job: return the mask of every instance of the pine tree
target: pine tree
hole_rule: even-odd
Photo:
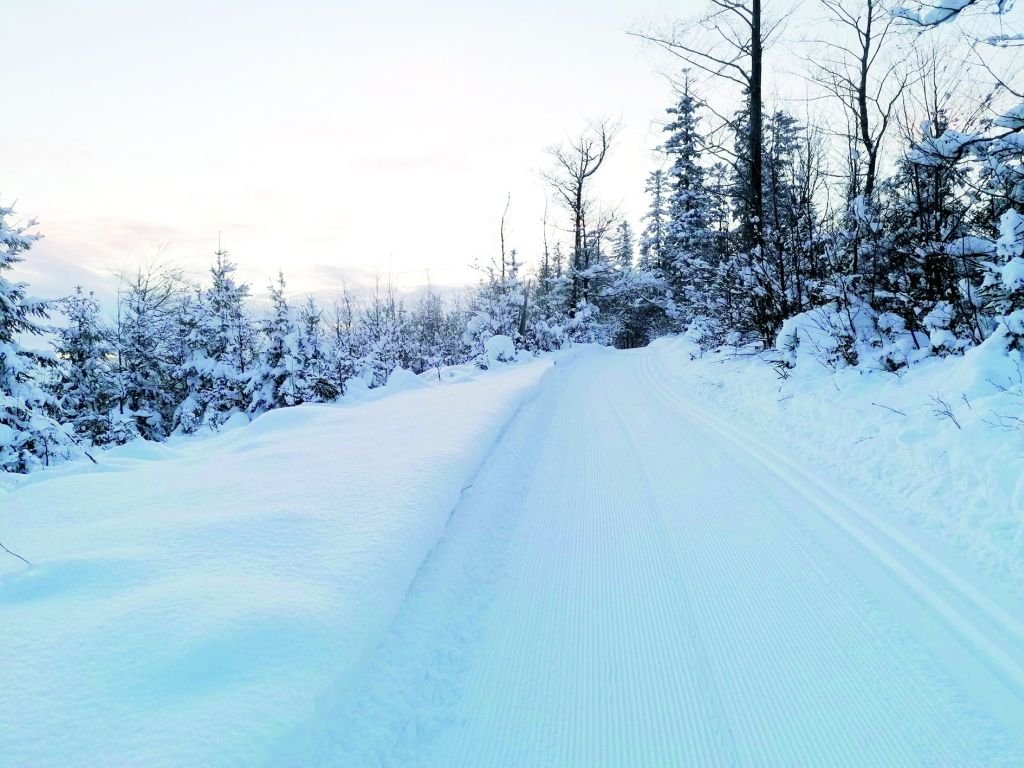
[[[178,322],[182,304],[187,294],[179,270],[166,266],[155,265],[139,270],[120,287],[117,313],[111,333],[115,356],[115,379],[117,383],[119,415],[134,420],[137,433],[145,439],[164,440],[174,427],[176,409],[186,396],[186,388],[180,376],[182,361]]]
[[[112,364],[113,349],[101,325],[99,304],[92,293],[86,294],[79,285],[73,294],[60,302],[61,311],[66,318],[66,324],[59,329],[55,349],[61,364],[58,377],[54,385],[54,395],[67,422],[71,424],[76,433],[92,445],[122,444],[138,436],[132,420],[122,418],[118,412],[118,389]]]
[[[976,285],[982,278],[980,268],[973,260],[962,258],[958,241],[970,234],[970,197],[965,193],[971,183],[965,157],[958,153],[948,154],[944,151],[944,136],[950,128],[950,120],[942,108],[936,107],[929,120],[924,122],[917,140],[899,160],[895,174],[881,185],[887,200],[880,219],[890,236],[886,263],[881,266],[881,291],[891,298],[877,307],[899,315],[909,331],[928,331],[935,352],[957,351],[984,338],[985,333],[975,314],[973,302],[961,290],[962,281]]]
[[[468,320],[463,338],[470,351],[471,357],[482,367],[488,367],[484,344],[493,336],[501,335],[509,337],[518,348],[522,348],[527,295],[526,287],[519,275],[521,266],[513,249],[508,260],[503,257],[501,263],[494,262],[484,270],[484,277],[471,299]]]
[[[1009,209],[1000,218],[999,237],[996,241],[996,263],[989,266],[983,289],[991,310],[998,316],[1007,332],[1009,349],[1024,349],[1024,216],[1015,209]]]
[[[571,282],[564,273],[564,259],[560,244],[556,242],[549,252],[545,242],[545,256],[535,276],[530,311],[527,318],[526,332],[523,342],[525,348],[534,351],[548,351],[559,349],[567,343],[568,338],[566,330],[569,320],[569,313],[571,297]]]
[[[328,346],[323,327],[323,314],[312,296],[308,296],[299,313],[299,364],[302,371],[303,390],[302,399],[306,402],[328,402],[338,398],[342,389],[335,383]]]
[[[278,281],[269,287],[272,306],[272,313],[262,329],[266,337],[266,343],[262,359],[251,375],[249,387],[251,413],[258,414],[277,408],[300,404],[305,387],[301,365],[298,336],[284,291],[286,286],[283,274],[279,273]]]
[[[632,268],[634,261],[634,241],[632,229],[628,221],[624,219],[618,223],[616,230],[616,236],[613,250],[612,259],[616,266],[621,269]]]
[[[346,289],[335,302],[328,339],[327,360],[331,384],[340,396],[345,394],[348,382],[356,375],[356,362],[359,358],[356,313],[352,296]]]
[[[404,304],[391,283],[381,287],[379,282],[375,286],[370,301],[359,314],[357,343],[361,356],[356,365],[358,374],[372,387],[383,386],[396,368],[412,368],[414,355],[408,325],[408,319]]]
[[[54,418],[60,415],[56,402],[43,390],[43,379],[58,363],[51,355],[26,348],[20,340],[27,336],[41,337],[49,330],[41,323],[49,317],[49,306],[46,302],[26,296],[26,283],[9,281],[3,274],[20,262],[39,236],[28,231],[35,222],[23,227],[10,224],[7,220],[13,213],[13,208],[0,206],[0,470],[23,473],[50,464],[55,458],[68,456],[72,440]]]
[[[235,281],[234,274],[237,268],[223,249],[217,249],[215,261],[210,270],[211,281],[209,289],[196,291],[195,296],[181,305],[179,334],[184,346],[180,374],[187,393],[176,413],[175,423],[180,430],[189,434],[202,426],[217,428],[233,414],[246,412],[248,375],[255,353],[255,333],[246,313],[245,302],[249,295],[249,285]]]
[[[665,275],[676,302],[681,304],[686,320],[699,314],[700,296],[710,289],[710,273],[716,262],[716,233],[712,230],[709,216],[715,211],[712,197],[706,186],[706,171],[699,161],[705,152],[704,141],[699,131],[699,110],[702,104],[692,91],[687,77],[678,103],[667,110],[673,119],[664,127],[669,135],[662,148],[672,162],[668,175],[669,200],[666,233]]]
[[[644,217],[645,225],[641,238],[639,252],[639,266],[644,271],[661,270],[665,263],[667,252],[668,219],[667,180],[664,171],[659,169],[652,172],[648,178],[645,188],[650,200],[650,206]]]

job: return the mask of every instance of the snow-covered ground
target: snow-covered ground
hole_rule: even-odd
[[[155,459],[111,457],[99,469],[80,464],[0,496],[0,541],[34,560],[31,569],[5,556],[0,584],[1,765],[506,766],[1018,766],[1024,763],[1024,595],[1019,588],[1020,516],[1013,459],[1018,434],[989,427],[981,414],[1013,405],[1012,394],[985,395],[981,382],[1006,366],[986,358],[927,363],[902,377],[802,371],[783,381],[760,359],[692,358],[687,341],[673,338],[633,352],[593,349],[469,378],[454,370],[439,387],[401,375],[381,398],[354,405],[276,411],[224,436],[154,450]],[[931,411],[929,393],[947,401],[962,429]],[[970,446],[989,452],[969,459]]]
[[[697,403],[769,441],[774,449],[855,490],[886,517],[907,521],[958,551],[963,558],[1024,596],[1024,420],[1024,370],[1018,353],[1008,354],[996,339],[961,356],[925,359],[898,374],[849,368],[836,371],[807,357],[783,379],[777,369],[754,355],[700,355],[699,349],[680,338],[658,340],[654,347],[682,390]]]
[[[539,361],[488,374],[469,382],[465,373],[440,387],[400,375],[379,400],[355,405],[301,407],[269,412],[248,426],[217,437],[165,447],[139,442],[101,456],[101,467],[81,462],[58,471],[33,475],[29,484],[0,496],[0,542],[32,561],[31,569],[0,551],[0,766],[206,766],[259,764],[271,745],[311,714],[318,695],[372,649],[394,616],[425,555],[436,544],[461,493],[520,405],[535,392],[551,361]]]
[[[527,405],[462,500],[444,536],[423,567],[387,637],[353,676],[322,701],[317,715],[274,753],[270,764],[292,766],[718,766],[1018,766],[1024,759],[1024,605],[940,550],[916,529],[889,523],[888,510],[865,507],[857,487],[846,488],[775,453],[771,443],[696,405],[679,373],[679,341],[636,352],[594,352],[558,369],[539,398]]]

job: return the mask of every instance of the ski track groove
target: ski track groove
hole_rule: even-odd
[[[801,665],[794,668],[794,674],[802,683],[798,690],[814,690],[812,674],[819,680],[833,680],[842,675],[842,667],[838,664],[826,665],[825,660],[807,653],[809,649],[826,641],[819,635],[804,635],[794,638],[799,642],[791,651],[777,643],[771,646],[771,653],[765,654],[752,640],[766,641],[765,635],[752,633],[738,635],[738,647],[728,648],[726,658],[716,658],[717,665],[727,672],[733,672],[727,684],[732,690],[753,689],[754,697],[761,701],[771,701],[778,689],[777,682],[767,676],[768,666],[755,665],[742,680],[735,677],[739,668],[729,663],[736,656],[751,658],[761,655],[784,659],[792,654],[810,659],[812,666]],[[735,563],[734,568],[748,584],[765,584],[776,581],[786,584],[798,583],[799,577],[789,559],[772,561],[775,570],[770,574],[762,566],[763,560],[744,558]],[[798,746],[814,744],[814,736],[803,721],[798,720],[793,724],[794,736],[791,743],[780,744],[779,749],[793,749],[793,755],[773,752],[750,756],[768,760],[769,764],[780,765],[794,759],[801,764],[809,764],[811,756],[800,751]],[[749,625],[773,630],[772,635],[779,634],[779,618],[790,620],[789,616],[779,610],[780,606],[768,604],[765,611],[754,612],[749,605],[742,614]],[[773,745],[767,729],[769,722],[746,718],[735,709],[731,714],[734,721],[747,721],[753,729],[748,743]],[[738,518],[725,544],[734,547],[738,541],[748,548],[756,537],[750,535],[755,531],[746,518]],[[718,541],[695,552],[692,561],[722,563],[729,548]],[[846,734],[828,744],[828,752],[835,754],[854,754],[856,746]],[[718,636],[725,637],[730,634],[718,620],[716,612],[705,609],[700,618],[702,625],[713,628]],[[719,591],[702,576],[706,572],[698,571],[690,575],[705,594],[712,595]],[[837,635],[842,636],[847,626],[834,626]],[[805,612],[812,612],[814,605],[801,605]],[[777,552],[781,547],[776,543],[771,549]],[[768,595],[777,594],[772,590],[765,590]],[[703,541],[703,537],[695,537],[697,541]]]
[[[869,634],[905,662],[894,667],[897,674],[901,668],[912,667],[917,674],[898,676],[905,681],[902,714],[925,706],[939,698],[947,704],[947,712],[956,712],[956,717],[941,715],[933,709],[927,709],[929,722],[942,722],[926,736],[922,734],[917,737],[910,764],[937,765],[995,765],[997,760],[1008,765],[1023,765],[1024,758],[1019,751],[1013,751],[1013,757],[1004,757],[1020,745],[1010,746],[1009,741],[956,687],[939,669],[935,660],[904,633],[877,605],[837,562],[830,559],[820,544],[808,538],[805,531],[802,547],[805,553],[814,552],[808,559],[819,571],[830,572],[834,579],[845,577],[844,587],[850,594],[845,598],[865,602],[865,609],[860,626],[869,628]],[[643,384],[693,422],[692,407],[665,383],[666,376],[651,375],[651,356],[646,355],[641,370],[645,373]],[[784,516],[767,498],[761,510],[773,512],[778,521],[777,531],[794,528],[792,516]],[[811,504],[820,507],[835,502],[845,507],[849,502],[826,487],[826,500],[811,500]],[[950,739],[959,742],[959,752],[935,754],[936,747],[948,744]],[[697,428],[709,435],[717,435],[717,421],[709,419]],[[784,478],[784,483],[806,500],[811,496]],[[867,622],[872,615],[883,616],[887,626],[879,626],[877,619],[873,627]],[[969,744],[961,736],[969,730],[979,739]],[[955,631],[968,621],[960,618],[948,628]],[[880,673],[876,678],[879,688],[885,688],[884,678]],[[989,614],[999,621],[1002,611],[996,608]],[[978,750],[983,744],[985,757],[979,759]],[[949,573],[943,566],[937,573],[941,577]],[[918,583],[915,579],[905,587],[915,589]],[[969,585],[964,585],[963,593],[974,591]],[[928,568],[930,556],[920,560]],[[894,574],[898,579],[904,571],[897,569]],[[1014,630],[999,625],[1001,632]],[[1024,709],[1019,709],[1020,717],[1024,719]],[[885,567],[889,564],[882,560],[879,565]],[[964,723],[970,723],[972,728],[964,728]],[[855,645],[854,653],[863,650]],[[901,735],[907,736],[905,727]]]
[[[741,436],[760,450],[756,456],[748,443],[743,449],[767,470],[773,472],[798,493],[808,498],[816,492],[820,497],[812,502],[825,507],[827,502],[837,503],[851,514],[853,524],[846,529],[851,535],[869,539],[873,535],[883,539],[891,547],[898,549],[906,561],[942,583],[943,591],[957,595],[974,609],[987,615],[986,628],[1018,646],[1024,645],[1024,621],[999,605],[987,595],[967,582],[920,547],[873,515],[866,513],[824,482],[800,469],[794,462],[782,456],[770,460],[763,444],[748,434]],[[894,562],[878,549],[872,549],[880,562],[892,570],[929,602],[937,613],[945,617],[953,629],[960,631],[966,639],[979,646],[978,659],[994,664],[996,671],[1011,677],[1024,692],[1024,663],[1011,658],[992,642],[975,631],[969,620],[963,618],[940,597],[931,590],[902,563]],[[654,375],[652,361],[649,355],[645,360],[646,382],[686,419],[703,421],[703,429],[735,445],[740,445],[735,427],[707,413],[695,414],[694,408],[663,382],[667,375]],[[799,489],[785,478],[779,467],[796,473],[812,491]]]
[[[751,567],[759,561],[749,559],[740,561],[740,572],[746,574],[748,583],[764,583],[768,575]],[[763,668],[755,667],[753,674],[747,676],[746,684],[756,683],[763,694],[770,694],[773,686],[763,673]],[[723,548],[719,546],[712,549],[705,547],[696,559],[702,561],[722,561]],[[700,617],[700,625],[717,628],[720,635],[725,635],[718,623],[714,612],[705,611]],[[751,724],[757,728],[753,733],[754,741],[764,744],[771,744],[768,734],[764,729],[764,725],[755,720]],[[733,532],[734,541],[740,538],[746,541],[750,539],[748,526],[740,519],[740,528]],[[796,743],[811,743],[811,735],[798,723],[798,733],[804,738],[796,739]],[[807,688],[812,688],[808,670],[797,669],[797,674],[803,678]],[[746,643],[738,649],[743,655],[748,655],[755,650]],[[707,591],[707,585],[701,583],[700,571],[690,576]],[[741,687],[740,682],[733,676],[728,682],[730,688]],[[783,760],[780,754],[770,754],[773,764]],[[852,749],[852,743],[833,745],[834,748]],[[727,672],[731,670],[729,665],[719,663],[720,667]],[[629,436],[635,450],[637,450],[636,440]],[[830,670],[818,669],[818,674],[823,675]],[[669,502],[665,501],[657,505],[662,508]],[[648,482],[654,488],[659,484]],[[793,574],[786,574],[788,580]],[[733,712],[733,720],[738,718]],[[666,535],[670,535],[666,526]]]
[[[343,681],[298,742],[287,741],[288,765],[570,768],[692,766],[955,768],[1024,765],[1022,746],[991,718],[992,705],[965,694],[909,626],[878,597],[877,571],[928,601],[945,584],[966,602],[978,591],[911,543],[895,539],[815,478],[782,472],[787,468],[698,411],[670,386],[671,374],[646,352],[587,354],[562,367],[509,426],[454,512],[445,536],[424,564],[391,631],[354,680]],[[983,662],[1011,674],[1016,660],[1005,643],[1018,636],[1015,618],[982,595],[973,614],[959,614],[956,601],[930,611],[975,649],[1003,652]],[[867,566],[839,550],[863,546]],[[823,538],[820,518],[838,531]],[[992,620],[972,628],[971,616]]]

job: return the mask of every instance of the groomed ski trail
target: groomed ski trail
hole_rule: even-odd
[[[494,767],[647,766],[1024,766],[1024,605],[997,592],[877,515],[721,417],[703,412],[675,387],[662,350],[591,352],[560,365],[538,398],[523,408],[457,507],[444,537],[422,567],[388,636],[351,678],[338,681],[312,721],[281,744],[270,765]]]

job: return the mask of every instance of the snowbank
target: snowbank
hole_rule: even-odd
[[[962,558],[1024,595],[1024,420],[1024,369],[1019,352],[1006,353],[1006,341],[998,335],[962,356],[928,358],[897,374],[853,368],[834,370],[810,359],[783,373],[759,356],[706,355],[682,338],[655,341],[654,351],[672,370],[681,391],[706,404],[711,412],[731,419],[785,453],[816,468],[845,487],[855,488],[882,513],[931,532],[939,544],[960,550]]]
[[[312,714],[317,695],[353,669],[387,627],[422,561],[436,543],[457,500],[518,406],[534,391],[550,363],[542,361],[513,367],[465,383],[431,386],[399,375],[392,396],[353,406],[311,405],[269,412],[244,428],[211,438],[177,445],[130,444],[97,467],[82,463],[65,473],[48,473],[0,497],[0,541],[33,562],[30,568],[0,551],[0,680],[0,764],[16,766],[231,766],[260,764],[270,745]]]

